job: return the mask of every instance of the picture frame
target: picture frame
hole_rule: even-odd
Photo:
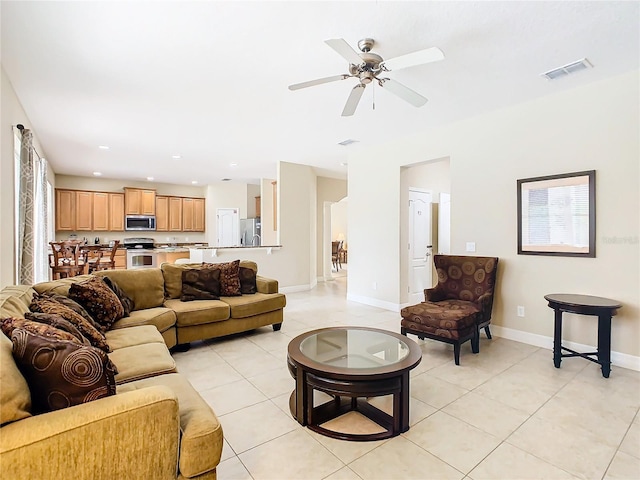
[[[584,171],[521,179],[517,179],[517,217],[518,255],[540,255],[594,258],[596,254],[596,223],[595,170]]]

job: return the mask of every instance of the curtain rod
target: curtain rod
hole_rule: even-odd
[[[25,129],[24,125],[20,124],[15,125],[15,126],[22,134]],[[33,145],[31,145],[31,150],[37,155],[40,160],[42,160],[42,157],[37,151]]]

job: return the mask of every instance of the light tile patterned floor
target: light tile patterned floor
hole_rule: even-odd
[[[225,435],[223,454],[218,470],[219,480],[264,479],[325,479],[329,480],[452,479],[486,480],[503,479],[640,479],[640,373],[613,366],[610,379],[603,379],[597,365],[579,358],[563,360],[562,369],[554,369],[551,351],[499,338],[481,340],[481,354],[473,355],[468,344],[462,347],[461,366],[454,365],[451,345],[418,340],[424,353],[422,362],[411,374],[411,429],[404,434],[381,442],[344,442],[315,434],[294,421],[287,406],[294,383],[286,367],[286,347],[294,336],[316,328],[339,325],[365,325],[399,332],[400,314],[346,301],[346,278],[343,274],[309,292],[288,294],[284,322],[280,333],[267,328],[229,338],[194,343],[188,352],[174,354],[178,366],[219,416]],[[367,428],[357,413],[340,420],[349,429]],[[387,408],[389,398],[375,399],[381,408]]]

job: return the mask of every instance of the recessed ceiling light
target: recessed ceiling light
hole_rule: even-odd
[[[181,155],[177,154],[172,155],[172,158],[175,159],[180,159],[182,158]]]
[[[147,179],[149,181],[153,181],[154,179],[154,177],[150,176],[148,176]]]
[[[101,145],[99,145],[98,148],[102,150],[109,150],[110,148],[109,146]]]
[[[357,141],[359,140],[350,139],[346,139],[346,140],[339,142],[338,141],[338,145],[347,146],[351,144],[359,142]]]
[[[101,176],[102,174],[102,173],[98,171],[94,171],[93,174],[95,176]]]
[[[348,165],[347,162],[341,162],[340,165],[344,167]]]
[[[238,164],[234,162],[233,162],[229,164],[231,166],[229,167],[234,167],[238,166]]]
[[[191,183],[195,185],[196,184],[198,184],[198,181],[197,180],[193,180]]]

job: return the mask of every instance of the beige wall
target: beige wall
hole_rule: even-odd
[[[261,197],[261,185],[247,184],[247,205],[246,218],[253,218],[261,216],[256,211],[256,197]]]
[[[316,214],[317,221],[315,227],[317,248],[313,255],[316,257],[316,270],[321,277],[323,272],[324,251],[326,247],[323,238],[330,238],[331,232],[324,232],[324,212],[325,202],[337,202],[347,196],[347,181],[343,180],[325,177],[317,177],[316,181],[317,189]],[[331,251],[329,244],[329,246],[329,256]],[[330,263],[330,256],[328,260]]]
[[[21,123],[25,128],[32,129],[30,122],[3,68],[2,67],[0,81],[0,217],[1,224],[0,233],[0,288],[14,284],[15,278],[15,263],[14,259],[15,243],[15,197],[14,178],[15,173],[14,166],[14,126]],[[39,144],[36,131],[32,131],[34,147],[39,154],[46,158],[46,153]],[[55,187],[55,180],[53,172],[49,166],[48,177],[50,183]]]
[[[275,245],[279,244],[277,231],[274,227],[273,215],[274,211],[273,191],[275,179],[261,179],[261,235],[262,245]]]
[[[209,245],[214,246],[218,245],[217,224],[217,209],[222,208],[239,208],[239,219],[247,218],[247,185],[242,183],[226,182],[218,182],[208,186],[206,196],[206,237]]]
[[[621,301],[624,305],[613,322],[612,349],[637,359],[640,355],[640,337],[639,160],[640,156],[639,75],[636,71],[623,75],[439,128],[381,147],[354,153],[349,160],[349,216],[350,238],[348,296],[359,301],[395,308],[402,302],[397,280],[406,276],[400,269],[400,167],[439,158],[450,157],[451,189],[451,251],[456,254],[465,254],[465,242],[476,241],[477,255],[494,255],[500,257],[497,300],[494,306],[493,323],[503,328],[504,335],[522,335],[526,340],[547,339],[553,335],[553,314],[542,297],[550,292],[572,292],[608,297]],[[597,170],[597,257],[592,259],[517,255],[516,230],[516,179],[589,169]],[[580,344],[595,345],[597,321],[592,317],[569,316],[564,331],[565,339]],[[517,305],[525,306],[526,317],[516,317]],[[376,218],[384,218],[385,229],[379,228]]]

